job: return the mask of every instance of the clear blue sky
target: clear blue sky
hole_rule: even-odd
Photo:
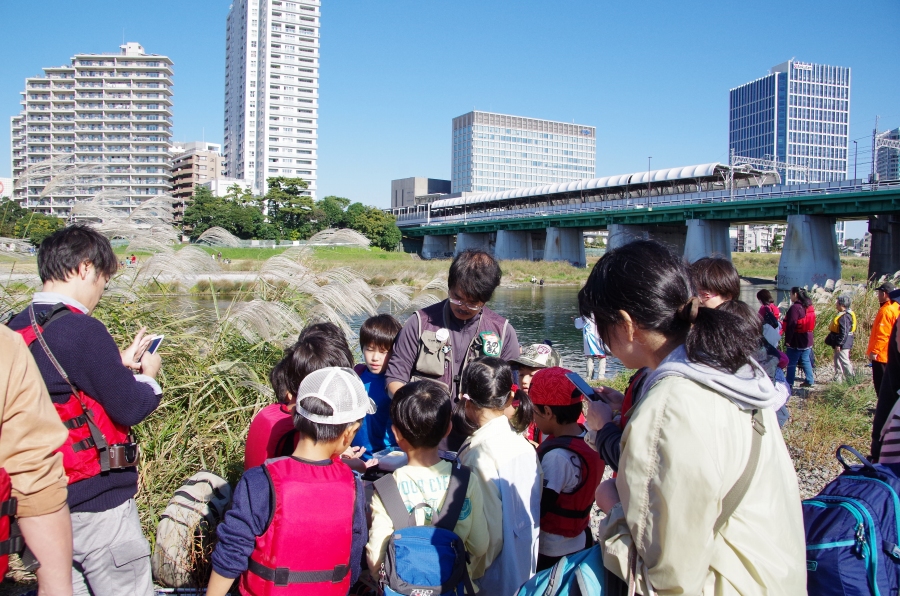
[[[319,192],[387,207],[391,179],[411,176],[450,177],[450,119],[474,108],[597,126],[597,175],[643,171],[651,155],[653,169],[726,160],[728,89],[765,75],[770,67],[791,58],[852,67],[851,139],[859,139],[859,170],[866,173],[871,162],[869,137],[877,114],[884,128],[900,126],[900,38],[895,33],[900,22],[900,2],[889,0],[851,2],[828,0],[735,2],[562,0],[558,1],[508,0],[323,0],[319,140]],[[25,77],[42,74],[41,67],[64,64],[77,52],[117,52],[123,38],[141,43],[148,52],[168,55],[175,62],[174,133],[175,140],[222,140],[224,69],[224,30],[228,0],[117,0],[19,2],[0,0],[0,22],[7,23],[0,44],[0,106],[7,141],[0,142],[0,176],[10,175],[8,118],[16,113]],[[862,225],[852,227],[851,236],[862,235]]]

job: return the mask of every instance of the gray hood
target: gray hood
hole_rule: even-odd
[[[775,409],[781,406],[784,401],[783,392],[775,387],[763,368],[753,359],[733,375],[702,364],[690,361],[687,356],[685,348],[682,344],[671,352],[655,370],[651,371],[642,386],[641,398],[659,381],[668,376],[677,376],[689,379],[727,398],[743,410],[756,409]]]

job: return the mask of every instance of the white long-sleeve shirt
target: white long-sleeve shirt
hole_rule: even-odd
[[[481,594],[511,595],[535,573],[538,549],[542,471],[535,451],[528,441],[514,432],[504,415],[490,421],[479,429],[464,443],[459,452],[460,461],[471,469],[482,485],[485,519],[488,526],[489,541],[487,551],[482,557],[475,557],[472,562],[473,576],[483,575],[479,583]]]

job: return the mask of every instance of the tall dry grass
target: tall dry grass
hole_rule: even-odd
[[[166,337],[159,350],[164,363],[158,379],[164,391],[160,408],[134,429],[141,446],[142,459],[137,500],[143,528],[152,543],[158,519],[170,497],[186,478],[204,468],[236,483],[243,469],[244,444],[249,423],[258,410],[274,401],[267,376],[287,345],[293,342],[304,324],[328,319],[343,328],[354,346],[353,321],[384,308],[402,314],[438,300],[429,290],[440,290],[442,279],[423,284],[422,292],[398,285],[378,286],[366,283],[363,276],[348,267],[314,271],[308,251],[291,249],[264,262],[259,278],[226,297],[212,288],[202,303],[182,289],[197,282],[197,268],[213,262],[204,252],[164,250],[144,261],[140,268],[126,270],[116,275],[93,315],[104,323],[118,344],[124,347],[142,326]],[[0,279],[0,312],[19,311],[28,303],[37,278],[11,283]]]

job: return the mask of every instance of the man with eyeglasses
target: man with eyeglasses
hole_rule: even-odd
[[[460,379],[466,364],[479,357],[491,356],[510,361],[521,354],[516,332],[506,319],[485,306],[500,283],[502,273],[498,262],[488,253],[478,250],[465,250],[455,257],[449,269],[447,299],[418,311],[408,319],[396,339],[386,373],[388,391],[391,395],[405,384],[416,380],[429,379],[444,384],[455,401],[458,396]],[[452,439],[449,446],[454,447]]]
[[[68,501],[72,522],[72,592],[76,595],[128,594],[149,595],[153,589],[150,566],[150,545],[143,535],[134,498],[137,491],[137,447],[130,435],[130,428],[148,417],[160,404],[161,390],[155,379],[161,367],[160,355],[146,351],[150,341],[142,328],[128,348],[121,351],[103,323],[91,316],[119,264],[108,239],[88,226],[74,225],[55,232],[41,243],[37,261],[43,290],[34,294],[31,304],[9,322],[9,327],[20,334],[30,349],[56,410],[69,434],[60,450],[68,483]]]

